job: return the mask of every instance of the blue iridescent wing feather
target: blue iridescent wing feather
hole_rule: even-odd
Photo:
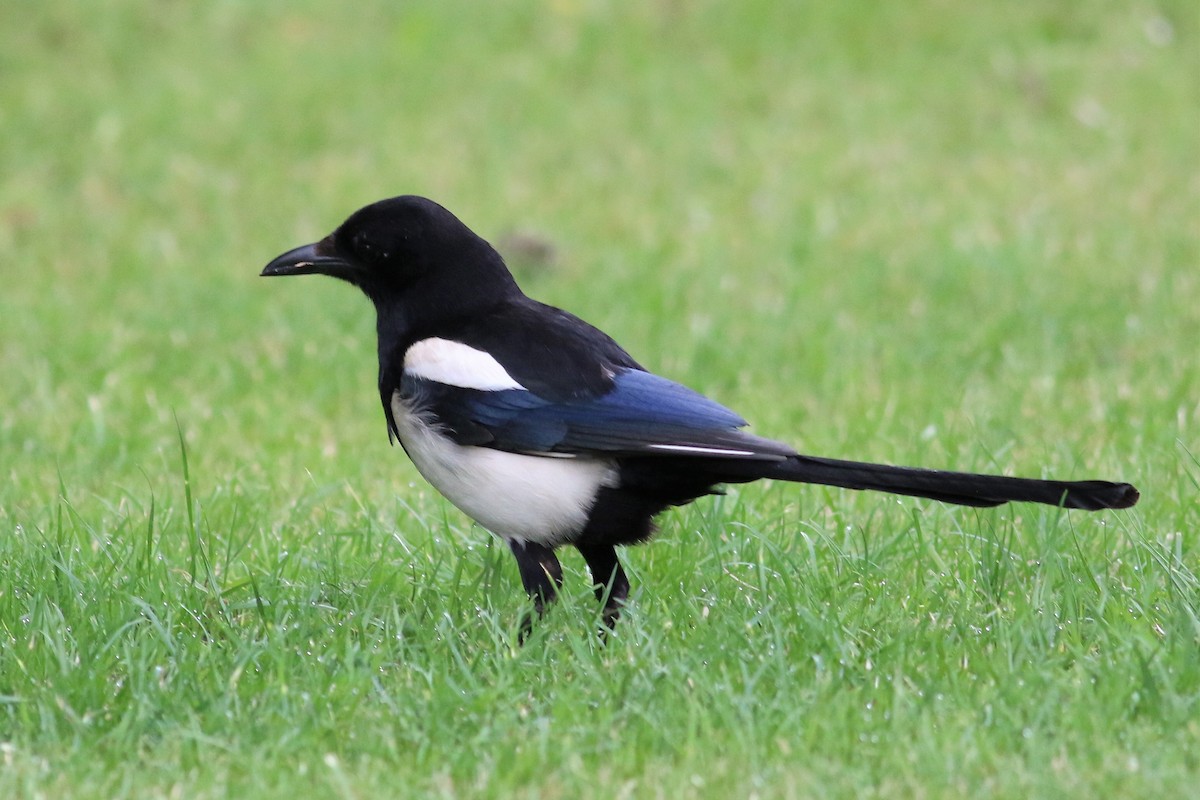
[[[780,459],[793,453],[787,446],[740,431],[746,423],[738,414],[688,388],[642,370],[624,369],[613,375],[611,390],[594,397],[554,401],[525,390],[482,391],[450,386],[406,375],[401,384],[402,393],[458,443],[496,448],[514,452],[553,455],[604,454],[675,455]]]

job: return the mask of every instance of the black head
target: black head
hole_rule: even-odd
[[[493,295],[499,298],[517,289],[499,254],[444,207],[426,198],[408,195],[382,200],[357,210],[331,234],[320,241],[288,251],[271,261],[262,271],[263,276],[323,274],[343,279],[361,288],[378,305],[396,302],[434,301],[439,305],[454,298]]]

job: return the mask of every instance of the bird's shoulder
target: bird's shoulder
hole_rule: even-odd
[[[616,341],[599,329],[567,311],[521,296],[489,311],[430,332],[430,337],[456,342],[484,354],[495,362],[520,386],[545,400],[564,401],[597,397],[611,391],[613,375],[622,369],[643,369]]]
[[[435,376],[440,384],[465,389],[498,389],[518,387],[545,402],[555,403],[594,399],[612,391],[614,374],[625,369],[641,370],[640,365],[607,334],[570,313],[519,295],[467,316],[441,317],[434,323],[388,333],[380,329],[379,389],[391,437],[396,438],[398,431],[391,404],[397,392],[403,397],[411,388],[414,375]]]

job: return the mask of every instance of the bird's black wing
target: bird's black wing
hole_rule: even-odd
[[[643,369],[618,343],[602,331],[568,312],[521,296],[489,315],[482,315],[457,323],[448,337],[488,353],[523,387],[548,401],[565,401],[599,397],[612,389],[612,378],[619,369]]]
[[[780,461],[794,454],[793,450],[780,443],[747,434],[739,429],[747,423],[733,411],[679,384],[639,369],[622,369],[610,377],[611,389],[597,396],[562,400],[550,399],[527,389],[488,391],[453,386],[405,374],[400,391],[412,406],[459,444],[490,447],[512,452],[550,456],[600,455],[683,456],[688,457]]]

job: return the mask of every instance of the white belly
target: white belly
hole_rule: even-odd
[[[392,400],[392,410],[403,447],[424,478],[457,507],[481,525],[502,538],[552,545],[568,541],[582,530],[600,487],[616,485],[616,468],[610,460],[546,457],[510,453],[489,448],[458,445],[438,433],[395,394]]]

